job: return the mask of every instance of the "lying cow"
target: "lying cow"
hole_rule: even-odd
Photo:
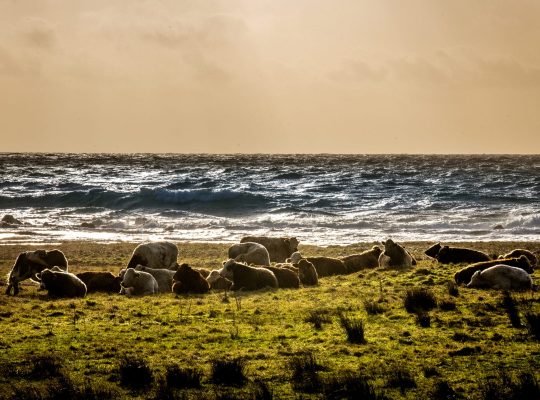
[[[247,290],[256,290],[268,287],[277,288],[278,286],[278,282],[273,272],[263,267],[252,267],[231,259],[223,263],[223,267],[220,272],[222,276],[232,281],[233,283],[230,290],[238,290],[242,289]]]
[[[116,276],[109,272],[83,272],[76,275],[79,279],[85,283],[87,289],[87,293],[99,292],[112,293],[119,293],[121,286],[122,277]]]
[[[473,274],[467,287],[474,288],[488,288],[504,290],[525,290],[532,289],[533,285],[531,276],[526,272],[523,269],[506,265],[496,265],[482,271],[478,271]]]
[[[299,242],[297,238],[293,237],[289,238],[282,237],[280,238],[276,238],[260,236],[248,236],[241,239],[240,243],[252,242],[260,244],[264,246],[268,250],[270,261],[277,262],[283,262],[295,252],[298,251],[298,246]]]
[[[490,261],[491,259],[488,255],[480,251],[466,248],[443,246],[439,243],[437,243],[426,250],[424,254],[436,259],[439,263],[444,264],[473,263],[485,261]]]
[[[158,268],[151,268],[146,266],[138,265],[134,268],[137,271],[143,271],[148,273],[152,275],[156,280],[158,284],[158,291],[161,293],[170,293],[173,285],[173,278],[175,275],[176,271],[168,269]]]
[[[121,283],[121,287],[120,294],[124,294],[128,296],[149,295],[158,293],[159,289],[157,281],[150,273],[142,271],[137,271],[132,268],[128,268],[123,275],[123,279]]]
[[[417,264],[414,258],[404,247],[390,239],[385,242],[380,242],[385,246],[385,250],[380,254],[379,259],[379,267],[407,268]]]
[[[299,274],[290,269],[269,266],[263,267],[273,272],[278,282],[278,288],[300,288],[300,280],[298,275]]]
[[[523,269],[525,271],[530,274],[533,274],[533,269],[530,264],[529,260],[525,256],[521,256],[518,258],[512,258],[487,261],[472,264],[462,269],[455,273],[454,278],[456,283],[461,284],[465,284],[469,283],[473,274],[478,271],[482,271],[493,266],[502,264]]]
[[[232,281],[220,275],[220,272],[217,270],[212,270],[206,279],[209,284],[211,289],[218,290],[229,290],[233,283]]]
[[[37,282],[36,275],[45,269],[57,266],[62,270],[67,271],[68,269],[68,262],[64,254],[60,250],[54,250],[49,251],[43,250],[29,251],[20,253],[8,275],[8,285],[6,290],[6,294],[9,295],[13,287],[13,294],[16,295],[19,293],[19,283],[27,278]]]
[[[344,262],[340,259],[329,257],[306,257],[305,259],[313,265],[316,271],[319,278],[322,277],[347,274],[348,272]]]
[[[253,242],[246,242],[244,243],[234,244],[229,248],[228,253],[229,258],[239,262],[243,262],[247,264],[251,264],[260,265],[270,266],[270,258],[268,250],[261,244]]]
[[[64,297],[68,298],[85,297],[87,290],[85,283],[74,274],[64,271],[57,267],[53,267],[53,269],[46,268],[36,275],[36,277],[41,283],[40,288],[48,291],[48,295],[52,297]]]
[[[134,268],[138,265],[141,265],[157,269],[175,269],[178,256],[178,248],[174,243],[163,241],[159,242],[151,242],[140,244],[135,248],[128,264],[127,268]]]
[[[500,259],[516,258],[521,256],[525,256],[529,261],[532,267],[534,268],[537,264],[537,257],[531,251],[524,249],[514,249],[510,253],[497,257]]]
[[[210,285],[206,279],[202,276],[200,272],[192,268],[187,264],[182,264],[175,273],[173,278],[174,282],[172,287],[172,291],[177,294],[194,293],[200,294],[207,293],[210,289]]]
[[[357,272],[363,269],[368,268],[377,268],[379,265],[379,257],[383,250],[378,246],[373,246],[372,249],[363,252],[359,254],[355,254],[347,256],[341,257],[341,259],[344,263],[349,273]]]

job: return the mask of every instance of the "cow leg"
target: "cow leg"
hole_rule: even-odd
[[[7,288],[5,292],[5,294],[9,296],[12,288],[13,286],[12,284],[8,284]]]

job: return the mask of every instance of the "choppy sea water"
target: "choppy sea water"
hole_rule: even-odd
[[[425,155],[219,155],[7,154],[0,154],[0,214],[10,214],[21,221],[22,225],[3,225],[0,229],[0,243],[56,242],[73,239],[108,241],[163,239],[178,241],[209,241],[232,242],[247,234],[298,236],[302,243],[322,244],[347,244],[392,238],[403,241],[540,240],[540,155],[509,156],[505,155],[453,156]]]

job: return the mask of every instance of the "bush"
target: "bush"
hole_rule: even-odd
[[[383,313],[385,310],[383,306],[379,303],[377,301],[371,300],[364,300],[363,303],[364,308],[366,311],[368,315],[374,315]]]
[[[529,332],[536,340],[540,340],[540,314],[529,312],[525,314],[525,318],[527,322],[527,327]]]
[[[228,386],[241,386],[245,384],[247,380],[245,373],[246,364],[244,359],[237,358],[235,359],[227,359],[215,360],[211,362],[211,379],[213,383]]]
[[[345,330],[347,334],[347,339],[350,343],[361,344],[365,344],[366,342],[364,335],[364,327],[362,319],[356,319],[350,318],[344,315],[345,314],[340,314],[340,324]]]
[[[330,400],[336,400],[347,399],[354,400],[358,399],[367,400],[382,400],[387,398],[383,395],[377,393],[367,378],[359,373],[345,372],[339,372],[324,380],[323,387],[324,398]]]
[[[522,326],[518,308],[515,300],[508,290],[503,293],[502,306],[506,311],[509,318],[512,326],[516,328],[520,328]]]
[[[451,311],[456,310],[456,303],[452,300],[447,299],[449,300],[442,299],[444,300],[440,300],[438,304],[439,309],[443,311]]]
[[[459,296],[459,290],[458,286],[455,282],[451,281],[450,280],[447,284],[447,288],[448,292],[449,295],[455,297]]]
[[[29,361],[29,363],[32,367],[28,375],[29,379],[39,380],[62,375],[61,374],[60,371],[62,367],[62,363],[58,357],[52,356],[47,356],[40,356],[32,357]]]
[[[324,370],[324,367],[318,363],[316,359],[312,353],[307,353],[293,357],[290,361],[290,368],[292,371],[291,383],[294,390],[309,393],[320,393],[322,389],[322,382],[318,373],[320,370]]]
[[[502,370],[500,370],[498,376],[487,378],[480,386],[481,399],[488,400],[535,400],[540,398],[540,387],[538,382],[532,374],[528,373],[523,373],[515,381]]]
[[[201,384],[202,372],[195,368],[181,368],[177,365],[170,365],[166,367],[165,382],[168,387],[175,388],[200,388]]]
[[[442,380],[437,380],[435,383],[431,392],[429,395],[429,399],[434,400],[458,400],[464,398],[454,391],[454,389],[446,381]]]
[[[140,389],[149,386],[153,381],[153,374],[151,369],[145,360],[132,356],[126,356],[119,361],[119,367],[120,385],[133,389]]]
[[[436,307],[437,304],[435,295],[433,294],[431,290],[424,288],[413,288],[408,290],[407,289],[404,299],[404,305],[406,310],[410,313],[416,313],[424,311],[428,311]]]
[[[399,388],[403,395],[407,389],[414,388],[417,386],[414,377],[411,372],[405,369],[399,367],[388,373],[387,380],[387,385],[390,387]]]
[[[318,330],[322,329],[324,323],[331,323],[330,311],[325,309],[317,309],[315,310],[310,310],[307,318],[306,316],[305,322],[313,324],[314,328]]]
[[[421,327],[426,328],[430,327],[431,319],[430,315],[427,313],[418,313],[416,316],[416,323]]]

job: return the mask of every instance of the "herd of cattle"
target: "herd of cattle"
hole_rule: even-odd
[[[325,276],[354,273],[367,268],[407,268],[416,265],[415,257],[401,245],[389,239],[382,243],[383,247],[375,246],[361,253],[338,258],[324,257],[304,257],[298,250],[299,241],[294,238],[246,237],[228,249],[228,258],[219,270],[195,269],[186,264],[177,265],[178,249],[175,244],[168,242],[154,242],[144,243],[136,247],[126,268],[115,275],[110,272],[86,272],[75,274],[68,272],[68,260],[60,250],[39,250],[20,253],[8,276],[7,294],[18,295],[20,282],[29,279],[40,282],[41,286],[51,297],[84,297],[87,293],[98,292],[120,293],[131,296],[173,292],[178,294],[191,293],[205,293],[212,289],[231,290],[255,290],[267,287],[276,288],[296,288],[318,284],[318,279]],[[444,246],[438,243],[426,250],[425,254],[443,264],[470,264],[455,274],[456,283],[472,287],[512,290],[525,290],[534,288],[531,275],[537,263],[535,255],[528,250],[518,249],[494,259],[480,251],[464,248]]]

